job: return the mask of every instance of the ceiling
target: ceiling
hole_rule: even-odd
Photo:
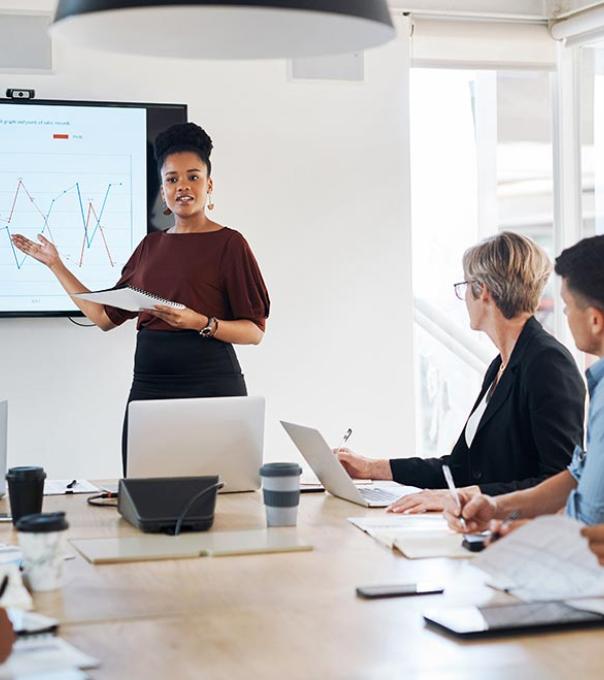
[[[427,14],[463,16],[512,18],[519,19],[542,20],[554,18],[560,18],[585,8],[604,3],[591,0],[388,0],[391,7],[395,10]],[[58,0],[0,0],[0,10],[53,11]]]

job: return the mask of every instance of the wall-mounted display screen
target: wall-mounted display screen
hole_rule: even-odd
[[[46,266],[17,250],[10,241],[11,234],[20,233],[35,241],[39,233],[54,243],[63,261],[86,287],[93,290],[111,287],[118,280],[123,265],[148,231],[166,227],[159,196],[159,178],[153,153],[153,143],[158,133],[173,124],[186,121],[187,111],[184,105],[89,102],[27,101],[0,100],[0,316],[65,316],[79,313],[76,306]]]

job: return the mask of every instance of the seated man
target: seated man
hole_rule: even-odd
[[[533,488],[502,495],[495,498],[482,494],[471,494],[465,491],[460,491],[461,509],[455,507],[447,502],[446,515],[451,527],[464,532],[459,513],[464,517],[467,533],[484,530],[493,519],[505,519],[512,515],[522,518],[532,518],[539,515],[555,513],[565,507],[567,515],[588,524],[604,523],[604,236],[597,236],[580,241],[557,257],[555,270],[562,278],[561,294],[565,304],[565,315],[578,350],[600,357],[586,372],[590,399],[586,452],[580,446],[575,449],[572,461],[568,468]]]

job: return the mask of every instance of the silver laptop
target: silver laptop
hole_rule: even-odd
[[[6,483],[5,478],[7,470],[7,442],[8,420],[8,401],[0,401],[0,498],[6,495]]]
[[[358,486],[354,483],[321,434],[315,429],[291,423],[280,421],[282,425],[300,452],[326,489],[333,495],[366,507],[385,507],[404,495],[420,491],[417,487],[405,486],[392,482],[381,482]]]
[[[260,488],[259,468],[262,464],[264,436],[265,401],[263,397],[222,397],[140,401],[130,402],[128,413],[128,450],[127,477],[136,478],[218,475],[225,485],[223,492],[248,491]]]

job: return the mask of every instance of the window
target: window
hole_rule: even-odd
[[[454,297],[452,283],[463,280],[461,260],[464,250],[481,239],[502,230],[516,231],[532,237],[553,256],[554,240],[553,164],[550,80],[548,71],[512,71],[416,68],[411,71],[411,152],[413,283],[416,302],[415,352],[418,448],[422,455],[447,454],[462,428],[477,395],[486,366],[498,352],[487,337],[469,330],[465,305]],[[549,288],[544,295],[538,315],[546,327],[553,329],[553,295]]]

